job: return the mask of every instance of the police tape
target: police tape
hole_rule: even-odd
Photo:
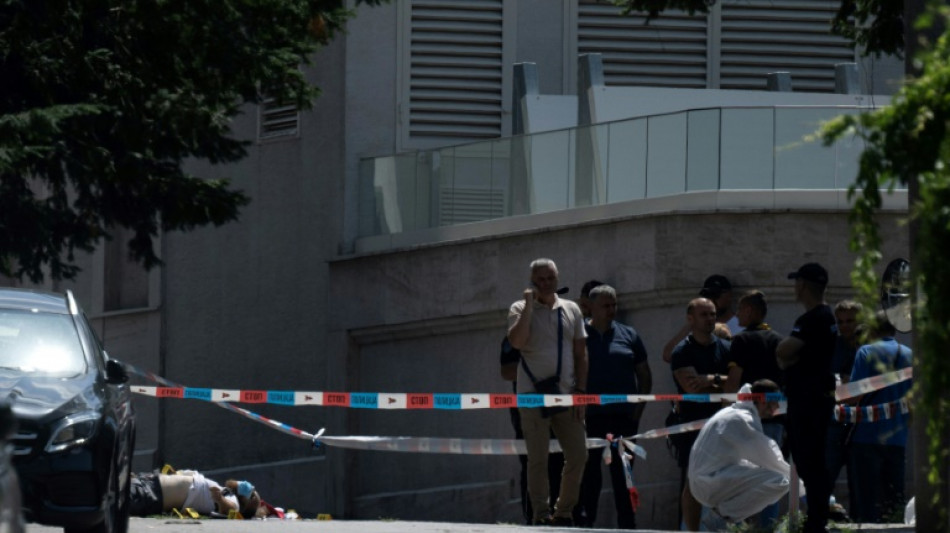
[[[228,401],[212,402],[218,406],[289,435],[310,441],[315,446],[323,445],[350,449],[426,453],[470,454],[483,455],[509,455],[526,454],[524,441],[513,439],[470,439],[448,438],[359,436],[340,437],[326,436],[324,428],[313,434],[237,406]],[[587,439],[587,448],[607,448],[620,445],[646,460],[646,450],[632,441],[639,439],[663,438],[675,434],[696,431],[702,428],[708,419],[704,419],[652,430],[629,437],[607,435],[607,439]],[[835,418],[847,418],[853,422],[870,422],[894,416],[898,410],[906,414],[910,408],[903,397],[899,402],[899,409],[895,410],[890,404],[860,407],[836,405]],[[156,394],[135,391],[133,386],[133,392],[159,397],[157,389],[171,389],[184,391],[188,388],[150,372],[125,364],[127,371],[160,384],[165,387],[143,387],[147,389],[156,389]],[[862,380],[882,388],[911,377],[912,373],[901,371],[898,378]],[[785,412],[785,402],[781,394],[766,394],[767,399],[781,402],[778,414]],[[722,397],[729,396],[741,399],[751,399],[762,398],[762,394],[734,394],[730,395],[707,395]],[[557,440],[550,440],[549,451],[555,452],[561,451]],[[626,470],[630,468],[625,455],[620,453]],[[866,390],[866,386],[857,381],[857,390]],[[634,488],[630,495],[632,505],[636,497]],[[628,490],[633,482],[631,476],[628,481]],[[702,395],[682,395],[683,399],[689,396],[706,396]],[[609,455],[605,449],[605,463]],[[239,393],[248,391],[234,390]]]
[[[905,396],[897,400],[881,404],[866,406],[857,406],[835,405],[834,417],[836,421],[841,422],[859,423],[868,422],[875,422],[894,418],[899,415],[905,415],[909,413],[910,407]]]
[[[884,388],[913,378],[913,369],[909,367],[852,382],[842,384],[837,387],[835,396],[837,401],[840,401],[852,398],[876,391]]]
[[[316,446],[322,445],[349,449],[362,450],[420,453],[432,453],[474,455],[523,455],[527,453],[524,441],[515,439],[473,439],[399,436],[395,437],[373,436],[327,436],[324,429],[320,429],[315,435],[259,414],[227,403],[227,409],[245,417],[262,423],[287,434],[310,441]],[[586,439],[587,449],[603,448],[622,443],[624,447],[646,460],[646,450],[628,438],[611,436],[611,440],[595,438]],[[556,453],[561,451],[558,441],[552,439],[549,443],[549,452]]]
[[[474,455],[526,455],[524,440],[508,439],[471,439],[449,438],[412,437],[350,436],[326,436],[324,428],[313,434],[276,420],[226,402],[215,402],[215,405],[289,435],[312,442],[314,446],[323,445],[349,449],[425,453],[465,454]],[[635,454],[646,459],[646,450],[628,438],[610,436],[612,440],[592,438],[585,439],[587,448],[591,449],[622,445]],[[171,389],[188,389],[180,385],[153,373],[141,370],[131,365],[126,365],[128,371],[155,382],[160,383]],[[561,451],[558,441],[552,439],[549,444],[549,452],[556,453]]]
[[[686,401],[703,403],[730,402],[762,398],[762,394],[589,394],[567,395],[469,393],[408,393],[265,390],[222,389],[186,387],[169,381],[153,373],[125,364],[129,372],[165,386],[132,385],[132,391],[137,394],[162,398],[194,399],[218,403],[234,402],[259,404],[263,403],[290,406],[320,406],[377,409],[445,409],[526,408],[583,405],[603,405],[665,401]],[[840,401],[869,393],[912,378],[912,367],[840,385],[836,390],[836,399]],[[770,393],[763,396],[769,400],[778,401],[785,400],[781,393]]]
[[[203,400],[214,403],[230,403],[272,404],[290,406],[316,406],[376,409],[439,409],[450,410],[508,408],[525,408],[642,403],[657,401],[728,402],[765,398],[778,401],[784,398],[781,393],[757,394],[728,394],[598,395],[594,394],[568,395],[471,393],[401,393],[359,392],[284,391],[197,388],[192,387],[132,385],[132,392],[142,395],[163,398]]]
[[[657,394],[653,395],[589,394],[560,395],[475,393],[397,393],[375,392],[340,392],[273,390],[218,389],[177,386],[158,386],[132,385],[132,391],[137,394],[161,398],[194,399],[217,403],[234,403],[270,404],[290,406],[317,406],[374,409],[436,409],[451,410],[505,408],[529,408],[586,405],[603,405],[665,401],[685,401],[703,403],[731,402],[764,398],[771,401],[781,401],[786,399],[781,393],[755,394]],[[912,368],[902,370],[841,385],[836,390],[836,397],[839,401],[875,391],[912,378]]]

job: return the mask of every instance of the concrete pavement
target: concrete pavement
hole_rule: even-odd
[[[129,533],[410,533],[529,533],[533,532],[556,533],[610,532],[618,530],[567,528],[534,527],[512,524],[480,524],[387,520],[366,521],[362,520],[252,520],[248,521],[226,520],[190,520],[155,518],[131,518]],[[857,533],[885,532],[890,533],[913,533],[915,528],[903,525],[850,524],[842,526],[841,530]],[[26,533],[60,533],[62,529],[32,524],[28,524]],[[670,533],[669,530],[639,529],[640,533]]]

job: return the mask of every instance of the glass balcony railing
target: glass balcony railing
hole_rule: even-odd
[[[858,113],[868,108],[829,106],[825,107],[761,107],[700,109],[383,157],[360,160],[360,237],[365,237],[521,215],[525,215],[698,191],[725,190],[845,189],[854,181],[863,144],[859,139],[843,139],[827,148],[813,135],[823,122],[844,113]]]

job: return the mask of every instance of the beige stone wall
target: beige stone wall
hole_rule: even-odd
[[[506,392],[509,386],[498,377],[498,345],[504,333],[507,308],[525,288],[530,260],[548,256],[558,263],[562,284],[571,287],[570,297],[575,297],[586,279],[596,278],[614,285],[620,295],[621,319],[637,328],[645,340],[654,377],[654,393],[675,392],[669,367],[661,358],[661,347],[683,323],[686,302],[696,294],[707,274],[720,273],[732,280],[737,292],[754,287],[765,291],[770,301],[769,321],[777,331],[787,332],[800,311],[786,274],[808,260],[822,263],[830,272],[829,303],[851,295],[849,273],[854,257],[848,250],[848,227],[846,211],[761,210],[744,212],[701,212],[624,217],[337,260],[330,265],[331,338],[347,346],[331,346],[330,353],[346,353],[346,390],[408,392]],[[518,461],[511,457],[472,457],[344,451],[346,476],[338,482],[348,516],[518,522]],[[344,413],[347,429],[358,434],[486,438],[509,438],[512,433],[506,411],[366,411],[351,409]],[[642,441],[649,455],[636,463],[635,476],[641,495],[640,527],[675,528],[679,473],[662,440]],[[885,259],[907,255],[906,230],[897,225],[901,213],[883,215]],[[648,405],[640,431],[662,426],[667,403]],[[603,496],[601,526],[613,521],[609,496]]]

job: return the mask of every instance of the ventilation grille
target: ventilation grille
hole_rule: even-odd
[[[267,98],[260,104],[259,139],[270,139],[280,137],[297,136],[299,127],[299,111],[295,105],[282,103],[272,98]]]
[[[409,133],[413,139],[456,137],[465,139],[496,138],[502,134],[502,79],[503,69],[502,0],[413,0],[411,11]]]
[[[578,54],[602,53],[605,81],[608,86],[656,86],[702,88],[707,87],[707,16],[699,14],[690,16],[682,12],[664,12],[662,16],[647,23],[645,16],[632,14],[628,16],[620,15],[620,8],[604,1],[581,0],[579,4],[578,23]]]
[[[457,187],[449,189],[444,188],[440,191],[439,214],[440,225],[449,225],[494,219],[506,216],[506,199],[504,193],[498,189],[478,188],[462,188]]]
[[[834,63],[854,62],[854,52],[845,39],[830,33],[831,22],[840,4],[840,0],[744,0],[740,2],[722,2],[721,61],[720,84],[721,88],[748,89],[764,89],[768,72],[786,71],[791,73],[793,89],[797,91],[833,92],[835,87]]]

